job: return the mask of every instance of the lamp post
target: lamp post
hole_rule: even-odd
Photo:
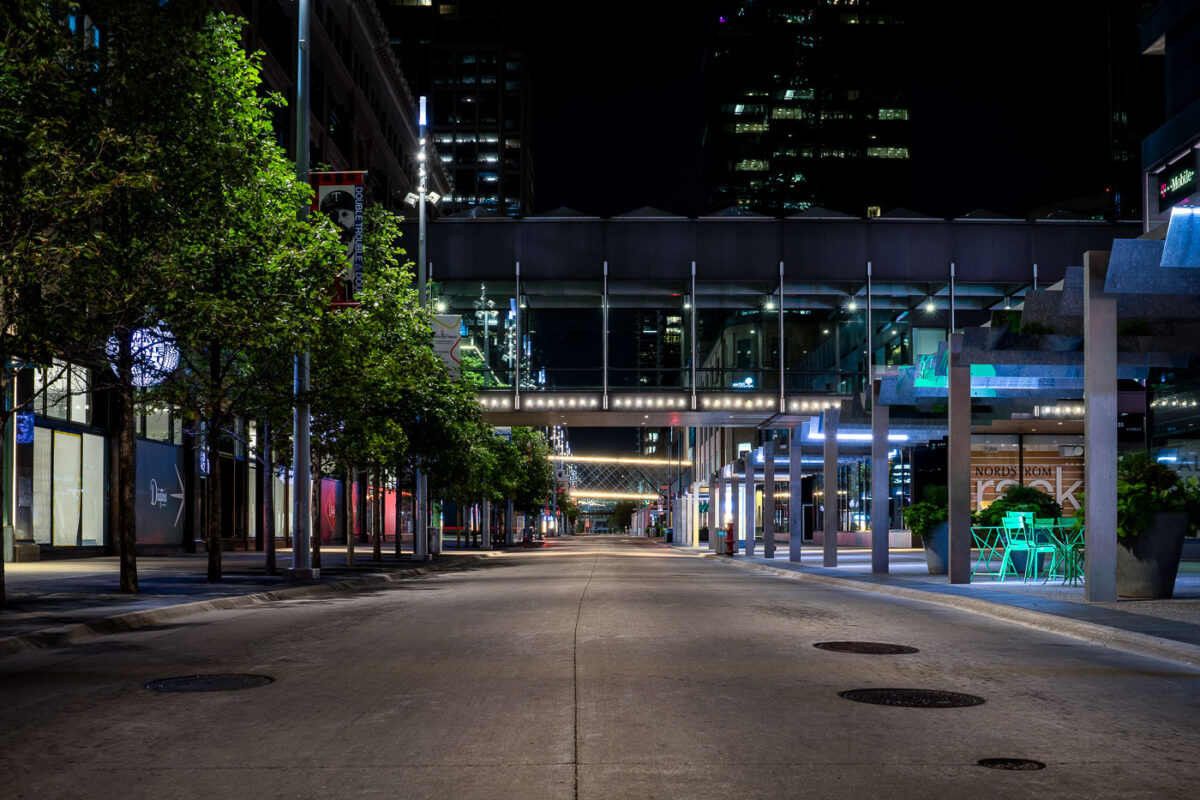
[[[311,518],[310,410],[306,398],[310,388],[309,353],[308,349],[295,357],[294,390],[295,395],[293,439],[293,513],[294,527],[292,565],[289,575],[296,578],[319,577],[319,570],[313,570],[310,542]],[[309,55],[311,12],[311,0],[299,0],[298,25],[296,152],[296,179],[307,182],[309,178],[309,94],[310,82]],[[307,215],[307,205],[298,211],[302,219]]]
[[[427,274],[426,208],[428,191],[427,182],[427,98],[420,95],[418,129],[419,136],[418,175],[418,222],[419,230],[418,253],[418,297],[421,310],[425,310],[427,299],[426,287]],[[418,467],[415,472],[414,519],[414,560],[429,560],[427,517],[428,498],[426,474]]]

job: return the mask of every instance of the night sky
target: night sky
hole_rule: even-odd
[[[1105,191],[1105,25],[1102,3],[1016,1],[1002,4],[920,3],[924,17],[913,26],[913,158],[918,177],[916,210],[937,216],[958,216],[979,206],[1022,217],[1039,205]],[[691,217],[711,211],[703,194],[700,147],[703,128],[701,75],[713,13],[710,2],[679,4],[615,0],[601,4],[546,4],[531,31],[534,87],[534,193],[536,213],[564,205],[606,217],[648,204]]]
[[[913,26],[913,133],[917,199],[913,210],[953,218],[979,207],[1023,218],[1037,206],[1104,191],[1106,178],[1105,23],[1096,3],[1016,1],[1004,4],[955,4],[921,3],[926,15]],[[547,4],[533,33],[535,213],[563,206],[607,217],[647,205],[693,217],[710,212],[700,171],[703,124],[701,76],[710,26],[716,15],[704,2],[677,4],[615,0],[601,4]],[[571,441],[576,453],[635,453],[636,439],[633,429],[571,429]]]

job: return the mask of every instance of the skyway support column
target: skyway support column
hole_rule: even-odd
[[[481,530],[481,549],[486,550],[492,549],[491,538],[491,505],[490,500],[485,499],[481,505],[480,532]]]
[[[742,527],[741,520],[741,483],[738,477],[739,460],[734,461],[731,466],[728,487],[729,499],[728,504],[732,525],[732,535],[734,539],[733,550],[736,555],[737,549],[737,541]]]
[[[803,513],[802,478],[802,445],[804,428],[800,426],[790,430],[791,441],[789,447],[789,505],[788,509],[789,529],[789,562],[801,563],[804,517]]]
[[[1084,254],[1084,276],[1085,456],[1085,488],[1086,540],[1084,571],[1084,599],[1089,602],[1115,602],[1117,598],[1116,574],[1117,540],[1117,400],[1117,311],[1115,298],[1104,293],[1109,253],[1090,251]]]
[[[885,574],[889,573],[889,543],[890,511],[889,476],[889,409],[879,401],[880,380],[872,380],[872,401],[871,496],[872,574]]]
[[[970,495],[971,381],[969,364],[959,364],[957,360],[962,351],[963,333],[953,333],[950,338],[950,359],[948,383],[948,434],[949,444],[947,452],[949,544],[948,570],[950,583],[970,583],[972,538],[970,528]]]
[[[717,548],[717,535],[720,525],[724,523],[721,511],[722,492],[721,487],[721,477],[719,472],[715,472],[710,476],[709,487],[709,497],[709,549],[715,552]]]
[[[837,478],[838,452],[837,437],[840,407],[836,405],[823,412],[823,423],[824,440],[823,449],[824,463],[822,503],[824,507],[823,522],[824,527],[823,566],[828,567],[837,567],[837,536],[839,525],[838,502],[838,482]]]
[[[742,500],[742,507],[744,511],[742,518],[744,525],[745,552],[748,557],[754,555],[756,544],[756,506],[755,499],[756,485],[755,452],[751,451],[746,454]]]
[[[775,543],[775,472],[774,455],[775,449],[773,441],[769,441],[763,446],[764,460],[763,483],[764,488],[763,495],[763,553],[766,558],[774,559]]]

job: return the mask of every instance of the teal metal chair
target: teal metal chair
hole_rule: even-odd
[[[971,575],[972,580],[978,575],[990,576],[996,578],[1001,576],[1004,556],[1004,536],[1000,527],[972,526],[971,530],[975,549],[979,551]],[[1001,565],[994,568],[993,564],[997,559]]]
[[[1060,558],[1062,550],[1056,538],[1055,531],[1059,520],[1052,518],[1043,518],[1031,517],[1028,526],[1030,545],[1030,560],[1028,564],[1026,579],[1032,571],[1032,576],[1036,581],[1043,555],[1050,555],[1050,563],[1046,572],[1045,581],[1052,575],[1056,566],[1056,561]]]
[[[1010,512],[1002,519],[1000,531],[1003,538],[1004,550],[999,577],[1002,583],[1008,575],[1021,576],[1023,580],[1028,571],[1028,555],[1030,551],[1030,544],[1027,530],[1023,520],[1018,513]],[[1023,552],[1027,554],[1026,569],[1022,572],[1017,570],[1013,561],[1013,554]]]

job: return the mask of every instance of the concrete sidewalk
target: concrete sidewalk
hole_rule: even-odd
[[[0,608],[0,655],[75,641],[89,636],[158,624],[203,611],[306,596],[389,582],[456,567],[501,554],[497,551],[468,551],[443,553],[426,562],[414,562],[407,553],[399,558],[386,548],[381,562],[372,561],[372,548],[362,544],[355,550],[355,565],[348,568],[345,546],[321,549],[321,578],[314,580],[295,580],[266,574],[264,552],[223,552],[223,581],[207,583],[207,553],[138,557],[139,593],[120,593],[118,557],[4,564],[7,604]],[[277,553],[277,570],[281,572],[291,565],[291,550]]]
[[[949,584],[945,575],[929,575],[921,549],[891,549],[888,575],[871,574],[871,550],[864,548],[838,548],[838,568],[823,568],[821,547],[805,547],[800,564],[789,562],[786,546],[776,549],[776,558],[763,558],[760,545],[755,556],[717,556],[705,547],[675,547],[680,551],[694,553],[734,567],[767,572],[790,578],[909,598],[958,608],[1131,652],[1200,666],[1200,562],[1182,561],[1172,600],[1126,600],[1114,603],[1086,603],[1082,586],[1064,586],[1056,580],[1045,582],[997,581],[984,577],[970,584]]]

